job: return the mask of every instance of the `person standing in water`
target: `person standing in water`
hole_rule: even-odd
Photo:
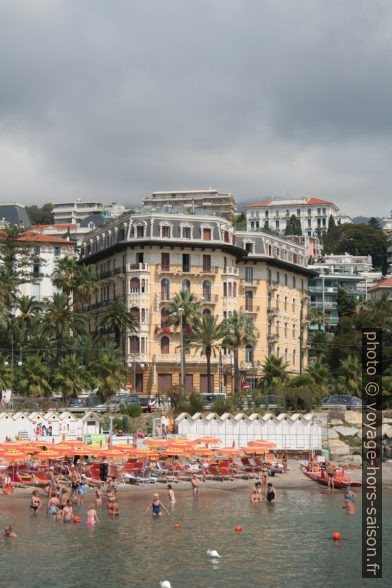
[[[72,506],[71,501],[72,500],[68,499],[63,509],[63,522],[66,523],[71,523],[73,519],[73,510]]]
[[[168,487],[168,493],[170,502],[172,507],[173,507],[176,502],[176,500],[174,492],[171,484],[168,484],[167,489]]]
[[[38,511],[41,507],[42,505],[42,501],[39,496],[38,490],[34,490],[32,493],[30,505],[30,509],[34,510],[33,511],[33,514],[36,515]]]
[[[93,505],[89,505],[87,512],[87,516],[86,525],[90,526],[94,525],[99,522],[98,516],[96,511]]]
[[[328,486],[328,488],[334,490],[334,478],[335,470],[334,466],[330,463],[327,468]]]
[[[193,474],[192,477],[191,482],[192,488],[193,498],[197,498],[199,494],[200,484],[201,486],[201,481],[196,474]]]
[[[102,507],[102,492],[101,488],[97,487],[96,486],[95,493],[96,500],[95,501],[97,509]]]
[[[356,494],[351,490],[351,486],[347,486],[346,490],[345,488],[344,502],[343,509],[344,507],[347,511],[347,515],[355,514],[356,510],[355,501]]]
[[[52,490],[50,500],[49,498],[48,507],[48,514],[52,515],[56,515],[59,508],[60,502],[56,492]]]
[[[276,491],[272,484],[273,483],[268,483],[267,488],[266,499],[268,503],[271,503],[276,500]]]
[[[160,500],[158,494],[154,494],[152,502],[149,504],[145,512],[145,515],[150,509],[152,510],[152,514],[154,517],[158,517],[162,516],[162,509],[164,509],[165,510],[167,514],[169,514],[168,510],[166,508]]]

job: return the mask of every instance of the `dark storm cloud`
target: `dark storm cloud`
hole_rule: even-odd
[[[316,195],[333,199],[349,213],[385,214],[389,209],[391,130],[391,46],[392,8],[387,1],[346,0],[343,4],[336,1],[222,0],[108,1],[100,0],[11,0],[0,3],[1,90],[0,95],[0,198],[39,202],[76,196],[135,203],[153,190],[212,186],[232,192],[243,202],[267,195],[285,196]]]

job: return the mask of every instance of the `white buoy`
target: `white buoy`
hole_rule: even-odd
[[[207,550],[207,555],[212,558],[219,558],[221,557],[216,550]]]
[[[163,588],[172,588],[170,581],[166,580],[160,582],[160,587]]]

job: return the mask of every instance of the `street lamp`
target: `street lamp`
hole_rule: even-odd
[[[183,325],[184,308],[178,308],[178,313],[180,317],[180,336],[181,358],[181,368],[180,385],[181,391],[184,395],[185,391],[185,361],[184,338],[184,323]]]

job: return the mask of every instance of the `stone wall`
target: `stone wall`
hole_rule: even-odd
[[[362,458],[361,459],[362,447],[361,443],[362,437],[362,413],[355,411],[340,411],[328,417],[328,423],[322,427],[322,444],[324,449],[328,449],[332,460],[348,461],[361,464]],[[383,439],[383,457],[387,459],[392,458],[392,419],[383,417],[382,433]]]

